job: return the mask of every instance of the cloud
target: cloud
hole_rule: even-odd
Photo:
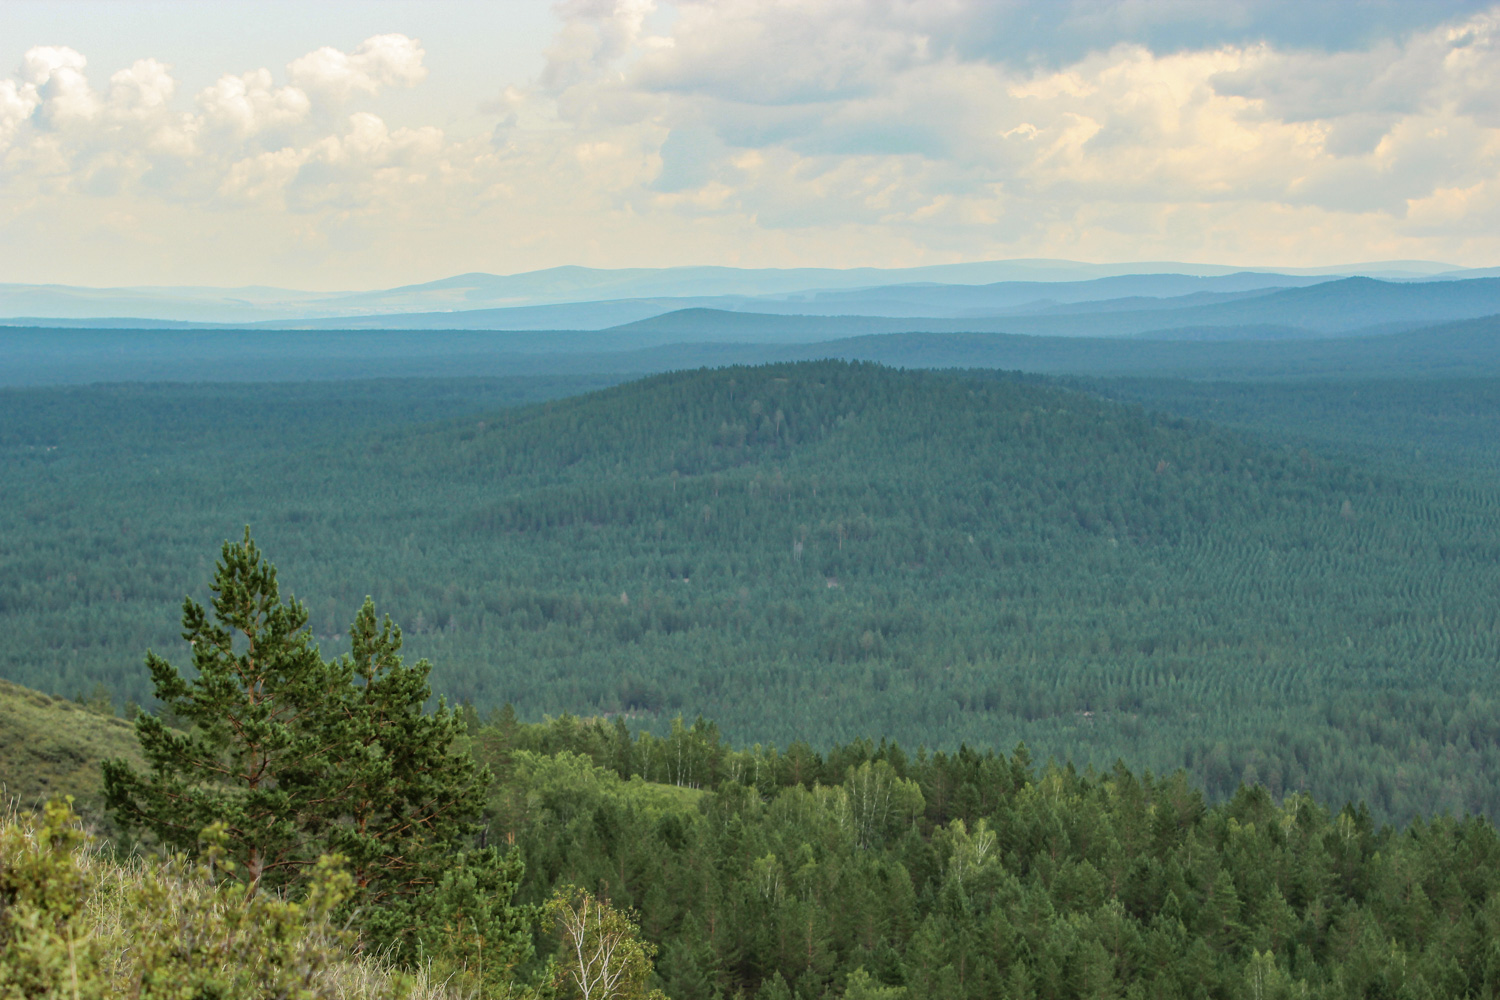
[[[972,3],[955,0],[680,0],[570,0],[535,81],[509,81],[500,100],[483,103],[493,132],[456,138],[429,122],[457,117],[447,108],[403,125],[381,105],[390,89],[419,86],[426,73],[422,44],[403,35],[375,35],[350,52],[317,48],[277,73],[265,68],[227,73],[193,97],[183,95],[167,64],[146,58],[110,75],[102,97],[91,88],[84,56],[68,48],[36,48],[0,90],[0,225],[11,246],[52,239],[44,220],[93,203],[167,246],[180,233],[183,260],[202,267],[256,267],[255,280],[290,280],[316,261],[356,285],[477,269],[514,270],[565,263],[905,264],[1007,256],[1188,259],[1300,264],[1385,255],[1492,263],[1500,250],[1500,6],[1368,4],[1375,35],[1316,4],[1221,3],[1222,25],[1189,2]],[[102,246],[134,237],[122,226]]]
[[[39,103],[34,85],[20,84],[13,80],[0,80],[0,151],[3,151],[15,134],[29,119]]]
[[[350,116],[347,130],[341,135],[326,137],[308,150],[296,173],[285,186],[286,203],[294,211],[306,213],[329,208],[355,212],[373,204],[396,204],[409,200],[409,190],[426,186],[430,172],[441,169],[446,145],[442,131],[435,128],[402,128],[391,131],[381,118],[365,111]]]
[[[135,186],[143,196],[201,202],[221,195],[238,201],[285,189],[297,175],[286,166],[316,161],[333,144],[346,151],[341,156],[375,155],[374,146],[359,141],[372,130],[362,117],[346,135],[337,132],[337,115],[316,119],[318,104],[331,113],[357,94],[376,95],[386,86],[414,86],[425,77],[424,51],[416,40],[390,33],[369,38],[349,54],[325,47],[293,61],[286,70],[290,82],[278,83],[268,68],[225,74],[195,96],[193,112],[174,108],[178,85],[167,63],[144,58],[109,76],[107,97],[101,97],[90,84],[85,56],[71,48],[40,46],[27,51],[17,78],[0,81],[0,144],[10,144],[8,163],[14,170],[46,173],[54,186],[118,193]]]
[[[92,119],[99,111],[99,100],[90,85],[85,72],[87,61],[83,55],[68,47],[40,46],[28,50],[24,55],[21,76],[25,86],[38,96],[40,105],[38,114],[41,123],[53,127],[66,127],[77,122]]]
[[[667,127],[656,191],[680,193],[696,182],[769,225],[826,224],[832,215],[850,224],[948,225],[963,229],[961,205],[972,208],[973,228],[987,227],[1002,203],[1007,225],[1041,240],[1060,215],[1091,205],[1142,206],[1141,225],[1153,205],[1197,211],[1216,203],[1265,201],[1344,212],[1379,211],[1398,221],[1408,203],[1492,165],[1488,118],[1495,107],[1494,11],[1434,26],[1434,7],[1373,5],[1375,20],[1402,30],[1362,49],[1278,48],[1266,36],[1352,45],[1364,36],[1338,27],[1351,12],[1296,12],[1320,5],[1228,4],[1226,26],[1211,30],[1200,4],[1075,3],[1058,5],[1059,21],[1113,42],[1059,65],[1032,55],[1019,65],[979,41],[1000,29],[1043,20],[1036,5],[850,0],[793,6],[770,0],[682,2],[669,41],[589,63],[593,73],[554,74],[558,106],[583,127],[646,121]],[[773,181],[751,183],[732,165],[736,151],[782,149],[783,173]],[[620,16],[618,7],[594,4],[576,10],[564,36],[581,35]],[[1178,42],[1227,37],[1257,39],[1250,43],[1162,49],[1120,38],[1162,37],[1170,26]],[[829,184],[853,167],[866,176],[901,177],[894,190],[872,200],[862,184]],[[800,185],[817,195],[807,216],[787,206],[809,207],[790,190]],[[921,204],[907,213],[881,214],[882,204]]]
[[[129,68],[113,74],[110,79],[109,106],[115,117],[149,118],[168,110],[176,88],[176,81],[172,78],[169,66],[154,59],[144,59],[136,62]]]
[[[423,63],[425,53],[418,41],[399,34],[384,34],[367,39],[352,54],[330,47],[323,47],[289,63],[288,70],[291,82],[305,91],[338,102],[346,101],[356,94],[376,95],[386,86],[414,87],[426,78],[427,71]]]
[[[197,102],[206,125],[228,128],[241,137],[247,137],[268,129],[280,128],[303,121],[311,111],[311,101],[304,91],[294,86],[276,87],[269,71],[262,68],[238,75],[225,75],[198,95]]]
[[[547,64],[541,77],[544,87],[558,89],[577,82],[589,74],[590,70],[606,65],[628,54],[641,40],[646,19],[656,8],[655,0],[563,0],[554,7],[565,23],[547,51]]]
[[[1281,49],[1311,49],[1332,53],[1364,50],[1385,41],[1396,41],[1487,9],[1484,0],[1329,0],[1313,3],[1297,0],[1049,0],[1045,2],[898,2],[872,0],[859,4],[864,16],[926,32],[935,52],[951,52],[967,59],[982,59],[1054,69],[1121,44],[1139,46],[1161,55],[1228,46],[1243,47],[1265,44]]]

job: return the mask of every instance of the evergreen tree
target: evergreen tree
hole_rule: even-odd
[[[319,798],[337,809],[318,818],[323,846],[346,857],[357,885],[377,904],[392,895],[409,896],[438,883],[449,848],[477,829],[477,814],[489,782],[489,772],[477,766],[470,755],[454,749],[465,728],[458,714],[441,703],[434,713],[422,711],[431,694],[428,660],[407,667],[399,655],[403,636],[387,615],[378,625],[372,600],[367,598],[351,627],[352,653],[333,664],[326,707],[316,715],[327,751]]]
[[[141,775],[123,760],[104,764],[106,800],[124,827],[148,830],[167,848],[192,852],[202,830],[216,823],[221,831],[227,871],[254,892],[262,885],[292,886],[326,854],[343,858],[357,890],[350,904],[367,908],[361,925],[368,943],[392,949],[402,960],[438,953],[487,981],[502,981],[531,956],[531,909],[510,904],[525,870],[517,853],[503,859],[494,849],[462,850],[477,826],[490,776],[458,745],[465,731],[461,716],[442,705],[427,713],[429,663],[406,666],[399,655],[402,632],[367,600],[352,625],[352,654],[333,661],[323,660],[307,628],[307,610],[298,601],[281,601],[275,568],[264,559],[247,531],[242,542],[224,545],[213,584],[212,616],[190,598],[184,605],[183,626],[198,674],[190,680],[159,655],[147,654],[158,699],[186,731],[169,728],[159,715],[141,715],[135,724],[148,771]]]
[[[326,705],[335,673],[312,642],[305,605],[281,600],[275,568],[263,559],[247,528],[242,543],[224,543],[213,583],[212,617],[191,597],[184,602],[182,624],[197,675],[190,680],[165,659],[149,651],[146,662],[163,711],[188,729],[170,729],[157,714],[141,714],[135,728],[149,772],[142,776],[121,759],[103,764],[106,803],[124,827],[149,830],[166,848],[194,850],[201,832],[215,822],[223,825],[229,870],[253,892],[267,879],[275,886],[290,883],[317,861],[320,851],[309,836],[310,828],[325,823],[319,816],[342,811],[321,801],[328,750],[323,732],[309,723]]]

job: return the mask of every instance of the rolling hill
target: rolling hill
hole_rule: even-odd
[[[1272,328],[1306,337],[1343,335],[1380,328],[1394,330],[1500,314],[1500,278],[1400,283],[1348,277],[1299,288],[1271,288],[1237,293],[1187,294],[1173,298],[1136,297],[1067,303],[1038,303],[1030,309],[950,317],[838,316],[834,317],[786,316],[704,309],[682,310],[616,327],[622,333],[667,332],[682,343],[733,340],[749,343],[823,339],[890,332],[993,332],[1040,336],[1136,337],[1155,338],[1180,330]]]
[[[1153,768],[1187,767],[1216,794],[1250,775],[1278,792],[1305,786],[1330,799],[1363,798],[1387,817],[1446,808],[1500,812],[1500,748],[1491,731],[1497,699],[1492,594],[1500,581],[1500,488],[1334,459],[1302,442],[1280,446],[1016,376],[901,372],[866,364],[825,362],[669,374],[544,404],[362,432],[313,386],[279,390],[302,399],[294,416],[262,421],[251,386],[237,392],[108,386],[0,393],[5,427],[49,412],[51,448],[18,440],[6,447],[7,489],[0,511],[0,619],[9,637],[0,674],[50,690],[88,689],[95,681],[143,698],[142,651],[175,652],[180,595],[202,589],[218,542],[250,522],[330,652],[366,592],[407,627],[410,653],[434,658],[438,689],[486,709],[509,700],[527,717],[562,711],[619,713],[648,728],[702,712],[737,742],[846,739],[869,735],[996,747],[1024,739],[1038,752],[1106,764],[1119,754]],[[109,447],[90,449],[99,413],[109,413]],[[74,403],[42,405],[64,391]]]

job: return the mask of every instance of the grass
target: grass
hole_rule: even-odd
[[[0,680],[0,794],[24,808],[36,807],[53,795],[73,794],[77,810],[88,821],[102,819],[102,781],[99,764],[105,759],[121,757],[140,763],[140,756],[132,725],[127,721],[65,699],[53,697]]]

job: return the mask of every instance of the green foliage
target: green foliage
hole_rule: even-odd
[[[1121,756],[1161,771],[1183,766],[1216,798],[1247,780],[1336,800],[1364,800],[1383,819],[1447,810],[1500,813],[1500,744],[1492,725],[1500,699],[1492,594],[1500,582],[1500,496],[1492,477],[1460,479],[1396,457],[1377,465],[1334,459],[1305,437],[1270,443],[1012,375],[919,373],[822,362],[666,375],[572,399],[425,426],[358,431],[342,416],[346,398],[279,415],[263,436],[244,395],[219,408],[196,396],[167,408],[139,387],[66,391],[118,414],[95,451],[59,404],[43,407],[66,433],[55,451],[6,450],[7,492],[0,509],[0,619],[11,640],[0,654],[0,673],[72,694],[102,681],[140,701],[150,693],[127,668],[134,649],[168,642],[166,607],[207,570],[202,553],[228,526],[252,521],[311,594],[308,625],[328,652],[351,649],[339,635],[368,592],[407,625],[407,649],[443,663],[438,690],[483,712],[506,700],[527,720],[549,712],[612,713],[669,741],[675,715],[711,717],[737,743],[826,744],[867,732],[934,746],[1029,744],[1038,755],[1102,764]],[[1281,424],[1358,425],[1364,397],[1328,391],[1328,407],[1300,406]],[[1411,426],[1446,383],[1434,381],[1391,392],[1379,428]],[[694,764],[665,753],[651,762],[651,777]],[[279,386],[268,398],[283,406],[296,392]],[[1464,394],[1481,415],[1486,393]]]
[[[263,560],[247,529],[242,543],[225,543],[213,584],[212,621],[201,604],[186,599],[182,616],[183,636],[191,646],[194,674],[190,680],[164,658],[148,652],[147,663],[157,698],[185,730],[170,729],[159,717],[143,713],[136,722],[137,735],[150,770],[144,777],[120,760],[104,763],[106,801],[124,826],[145,828],[169,849],[186,850],[197,842],[199,832],[215,823],[222,829],[235,876],[253,892],[264,879],[277,886],[293,883],[316,862],[320,847],[307,835],[330,814],[337,818],[344,802],[327,797],[325,719],[337,715],[342,692],[306,630],[307,611],[298,603],[282,603],[274,567]]]
[[[347,865],[351,904],[367,909],[361,928],[364,944],[412,963],[431,956],[480,976],[507,979],[530,956],[529,911],[509,904],[525,866],[493,849],[464,850],[477,827],[489,777],[462,747],[466,732],[461,718],[442,704],[428,713],[430,663],[407,666],[400,657],[401,631],[387,618],[379,622],[368,599],[353,622],[351,654],[326,662],[312,641],[303,604],[282,601],[275,568],[262,557],[247,528],[243,541],[224,544],[213,583],[212,615],[191,599],[183,607],[183,635],[192,648],[194,671],[190,680],[160,656],[147,655],[157,697],[183,730],[169,728],[159,716],[141,715],[136,728],[149,769],[144,775],[118,759],[103,765],[107,801],[124,827],[145,829],[167,850],[189,851],[199,844],[193,828],[216,830],[215,868],[253,897],[263,885],[300,895],[325,856],[337,856]]]
[[[565,886],[556,891],[544,910],[546,927],[559,937],[554,982],[559,997],[570,1000],[667,1000],[659,990],[647,990],[656,947],[640,939],[639,928],[630,915],[574,886]]]
[[[1500,465],[1500,379],[1452,377],[1437,382],[1423,379],[1397,379],[1271,383],[1240,383],[1134,379],[1078,380],[1074,384],[1111,399],[1139,404],[1189,418],[1257,432],[1270,441],[1303,443],[1319,449],[1335,448],[1366,461],[1389,463],[1395,471],[1419,470],[1425,476],[1493,482]]]
[[[494,991],[496,995],[518,998],[531,995],[524,968],[534,955],[533,931],[538,919],[537,907],[518,906],[512,902],[525,868],[517,851],[502,857],[492,850],[449,857],[436,883],[416,897],[400,899],[377,909],[360,911],[361,931],[372,945],[384,945],[406,964],[424,961],[438,974],[466,987]]]
[[[1330,811],[1303,793],[1275,799],[1262,787],[1242,787],[1226,802],[1211,806],[1184,775],[1134,774],[1120,763],[1105,774],[1053,766],[1035,770],[1024,753],[906,753],[860,740],[810,757],[798,779],[769,748],[701,750],[725,777],[714,787],[674,801],[638,774],[613,770],[612,725],[563,719],[543,726],[512,725],[505,735],[482,729],[476,743],[511,760],[492,794],[493,826],[519,843],[530,861],[522,897],[544,901],[558,891],[608,893],[612,906],[638,909],[642,934],[661,950],[657,973],[673,1000],[742,996],[776,1000],[830,996],[887,1000],[986,1000],[996,997],[1364,998],[1374,996],[1493,996],[1500,992],[1500,962],[1493,944],[1500,921],[1500,833],[1485,819],[1434,818],[1399,829],[1376,826],[1363,809]],[[880,843],[862,843],[847,811],[847,776],[868,766],[921,789],[920,807]],[[545,743],[558,748],[546,756],[525,748]]]
[[[905,986],[886,986],[873,979],[869,973],[862,966],[856,968],[848,974],[844,996],[845,1000],[904,1000],[907,994]]]
[[[112,867],[92,853],[70,807],[53,799],[40,817],[28,817],[0,826],[0,997],[137,998],[141,1000],[198,1000],[209,997],[334,998],[356,995],[340,977],[351,962],[352,933],[342,929],[334,916],[353,883],[334,861],[325,859],[312,873],[304,899],[290,902],[270,893],[249,894],[243,884],[222,882],[217,876],[228,862],[212,842],[199,865],[179,856],[157,864]],[[378,974],[358,995],[371,998],[404,996],[410,983]]]
[[[489,778],[460,747],[466,733],[461,717],[441,703],[433,712],[423,710],[431,697],[430,665],[425,659],[408,668],[400,657],[401,633],[388,617],[377,623],[373,602],[366,599],[351,628],[352,653],[332,663],[321,701],[310,705],[303,721],[319,748],[314,807],[322,813],[311,817],[310,829],[327,848],[349,859],[352,875],[370,903],[380,904],[392,897],[412,897],[437,887],[452,847],[477,829],[475,817]]]
[[[74,922],[84,906],[88,885],[74,858],[84,836],[77,828],[70,803],[54,799],[47,804],[41,825],[27,827],[12,822],[0,830],[0,996],[15,998],[61,994],[66,990],[92,996],[102,996],[104,984],[99,968],[99,942],[80,932]]]

